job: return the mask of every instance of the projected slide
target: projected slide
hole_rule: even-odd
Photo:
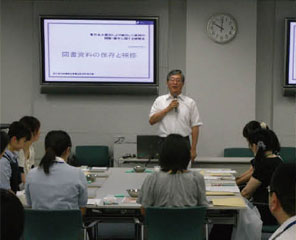
[[[143,21],[136,20],[107,20],[63,19],[45,19],[43,23],[43,48],[44,60],[45,82],[98,82],[115,83],[120,82],[125,83],[153,83],[154,79],[154,27],[155,22],[147,20]]]
[[[289,57],[288,80],[288,84],[295,84],[296,86],[296,22],[291,22],[290,25],[290,34]]]

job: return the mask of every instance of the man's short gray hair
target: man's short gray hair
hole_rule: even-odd
[[[173,70],[172,70],[168,73],[167,77],[167,81],[169,81],[170,77],[173,75],[181,75],[182,82],[184,83],[185,81],[185,77],[182,71],[177,69]]]

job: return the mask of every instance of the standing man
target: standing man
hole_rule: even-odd
[[[273,174],[270,185],[269,194],[269,207],[271,212],[277,220],[281,226],[277,229],[269,239],[272,240],[295,240],[296,236],[296,173],[296,166],[294,162],[290,164],[283,164],[278,167]]]
[[[191,149],[191,161],[193,162],[197,155],[196,149],[197,147],[199,132],[199,128],[202,124],[196,104],[194,100],[182,94],[182,89],[184,85],[185,78],[181,70],[173,70],[168,73],[167,78],[167,85],[170,93],[165,95],[159,96],[154,102],[150,112],[149,119],[149,123],[152,125],[158,123],[158,135],[164,138],[171,134],[179,134],[188,140],[189,145],[190,143],[189,138],[190,134],[192,138]]]

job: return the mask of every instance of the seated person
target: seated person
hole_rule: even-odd
[[[3,189],[0,189],[0,225],[1,223],[0,230],[0,239],[5,240],[20,240],[23,232],[24,226],[24,208],[19,199],[11,191]],[[2,141],[2,136],[1,138]],[[2,135],[2,131],[1,134]]]
[[[10,125],[8,133],[9,141],[8,146],[5,152],[0,160],[0,188],[10,190],[15,193],[19,190],[19,183],[21,182],[20,173],[18,167],[18,156],[17,152],[23,148],[25,141],[30,140],[31,136],[30,132],[22,123],[18,122],[14,122]]]
[[[20,122],[24,124],[30,131],[32,136],[30,140],[25,142],[24,147],[19,152],[19,160],[18,158],[19,169],[21,173],[21,178],[23,185],[25,182],[25,178],[30,169],[34,167],[35,161],[35,153],[33,145],[34,141],[35,142],[39,139],[40,133],[40,121],[36,118],[32,116],[25,116],[20,119]]]
[[[155,172],[146,177],[141,188],[137,202],[142,205],[142,212],[144,215],[144,208],[151,206],[164,207],[187,207],[201,205],[208,206],[205,193],[205,184],[203,176],[196,171],[187,170],[187,166],[191,158],[190,155],[190,149],[187,142],[182,136],[175,134],[171,134],[164,140],[160,154],[160,165],[161,169],[159,172]]]
[[[83,208],[86,206],[88,198],[87,191],[87,183],[86,178],[81,169],[68,165],[67,160],[70,154],[72,145],[70,137],[65,131],[51,131],[46,135],[45,142],[45,148],[46,152],[42,159],[38,167],[36,167],[30,170],[26,178],[25,191],[28,206],[30,206],[34,209],[76,209]]]
[[[296,237],[296,191],[296,164],[283,164],[277,168],[272,177],[270,185],[269,198],[269,207],[271,212],[281,226],[277,229],[269,239],[272,240],[294,240]]]
[[[252,201],[257,207],[259,211],[264,225],[266,224],[271,225],[276,224],[276,220],[271,214],[268,208],[268,192],[267,188],[270,184],[270,182],[272,175],[275,170],[282,162],[281,158],[274,153],[272,150],[277,142],[278,146],[278,150],[280,148],[278,139],[275,133],[271,130],[263,129],[258,129],[248,136],[248,140],[250,148],[253,152],[255,156],[254,163],[254,170],[252,176],[245,187],[241,191],[242,196],[248,199],[251,199]]]
[[[248,139],[249,135],[256,130],[261,129],[269,129],[266,123],[253,120],[253,121],[248,122],[243,129],[243,137],[246,139]],[[236,178],[236,184],[239,186],[244,185],[248,182],[251,177],[253,173],[254,168],[254,159],[252,159],[250,168],[242,174]],[[272,151],[276,151],[275,149]]]

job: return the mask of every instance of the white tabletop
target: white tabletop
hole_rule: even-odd
[[[96,172],[90,171],[91,173],[95,173],[97,176],[95,183],[88,184],[88,192],[89,198],[97,204],[91,204],[86,207],[91,208],[108,208],[131,209],[139,209],[141,206],[134,201],[130,203],[120,203],[124,198],[129,196],[126,190],[132,188],[140,189],[143,182],[147,175],[152,173],[154,169],[146,169],[147,172],[141,173],[131,172],[132,168],[110,168],[103,172]],[[227,179],[219,179],[213,180],[205,178],[206,188],[212,187],[213,182],[217,183],[221,183],[221,185],[229,183],[235,183],[234,179],[231,180]],[[120,204],[114,205],[104,205],[103,199],[108,196],[117,196],[118,202]],[[238,210],[246,207],[236,207],[214,206],[210,203],[209,210]],[[235,197],[242,198],[240,193],[236,191],[233,196],[207,196],[208,201],[210,201],[214,198],[231,198]],[[23,190],[17,194],[24,206],[26,206],[25,194]],[[208,170],[214,171],[215,169],[202,169],[193,168],[189,170],[196,171],[200,171],[207,176]],[[227,191],[227,186],[220,186]],[[224,171],[231,170],[229,169],[223,169]],[[216,169],[219,172],[221,169]],[[236,186],[231,186],[232,188]]]
[[[95,195],[95,199],[101,199],[97,201],[97,205],[90,205],[87,207],[94,208],[140,208],[140,205],[134,202],[132,203],[121,203],[124,197],[129,197],[129,196],[126,190],[132,188],[140,189],[143,182],[146,177],[149,173],[143,172],[145,173],[139,173],[131,172],[132,168],[110,168],[108,171],[108,176],[103,183],[100,188],[97,188],[96,192],[91,195]],[[104,205],[103,199],[108,196],[117,196],[119,204],[115,205]],[[235,192],[233,196],[212,196],[207,197],[210,202],[214,198],[220,198],[237,197],[242,198],[239,192]],[[219,207],[210,205],[209,209],[226,209],[237,210],[245,207]],[[219,183],[227,183],[231,182],[235,183],[234,179],[232,180],[224,180],[218,179],[220,180],[215,180],[215,182],[219,181]],[[206,185],[209,186],[213,180],[206,180]],[[200,171],[201,169],[194,168],[189,170]],[[147,169],[147,171],[152,172],[154,169]],[[88,190],[94,191],[94,189],[90,189]],[[221,170],[220,168],[215,170]],[[203,171],[206,172],[205,168]],[[223,169],[226,170],[231,170],[229,169]],[[223,186],[220,187],[223,188]]]
[[[250,163],[250,162],[252,158],[250,157],[196,157],[198,158],[194,161],[196,162],[199,163]],[[119,164],[121,164],[125,162],[140,162],[147,163],[148,161],[152,163],[158,162],[158,159],[153,159],[147,160],[149,159],[130,158],[120,158],[119,160]]]

